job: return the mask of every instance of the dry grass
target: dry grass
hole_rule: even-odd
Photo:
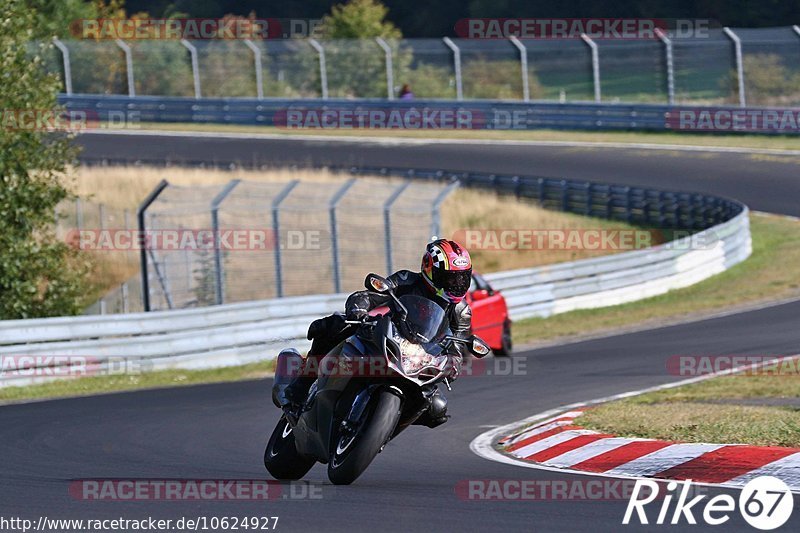
[[[263,171],[251,170],[234,170],[171,167],[167,168],[127,166],[104,167],[92,167],[82,166],[75,171],[74,192],[94,203],[102,203],[113,208],[134,210],[147,195],[164,178],[172,184],[181,186],[222,184],[234,179],[267,182],[297,180],[320,182],[343,181],[350,177],[346,175],[333,173],[325,170],[296,170],[284,169]]]

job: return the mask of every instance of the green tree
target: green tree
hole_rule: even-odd
[[[401,31],[392,23],[385,20],[388,13],[388,8],[376,0],[351,0],[345,4],[340,4],[333,7],[330,15],[326,15],[323,19],[322,24],[323,35],[329,39],[348,39],[381,37],[386,38],[401,38]]]
[[[56,205],[69,196],[63,180],[67,163],[74,160],[75,152],[69,139],[64,135],[51,135],[41,129],[12,127],[6,122],[0,130],[0,318],[7,319],[74,314],[80,311],[83,296],[87,291],[89,264],[81,253],[56,239],[53,224]],[[46,75],[42,66],[43,47],[31,57],[27,44],[33,39],[36,14],[20,0],[5,0],[0,6],[0,107],[6,120],[25,110],[40,113],[55,109],[59,83],[56,77]]]

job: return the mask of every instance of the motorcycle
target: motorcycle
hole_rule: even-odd
[[[335,484],[350,484],[360,476],[386,444],[425,413],[431,405],[431,396],[440,383],[447,385],[451,369],[448,351],[456,343],[466,344],[473,355],[480,358],[490,353],[489,345],[475,335],[463,340],[452,335],[445,311],[432,300],[414,295],[395,296],[391,282],[375,274],[369,274],[365,281],[366,289],[389,296],[387,314],[367,317],[362,321],[345,321],[356,331],[328,353],[320,362],[317,377],[301,405],[285,410],[267,443],[264,458],[266,468],[273,477],[282,480],[301,479],[317,461],[327,465],[328,478]],[[303,366],[303,358],[295,350],[284,350],[278,357],[274,388],[275,394],[281,394],[292,380],[292,370]]]

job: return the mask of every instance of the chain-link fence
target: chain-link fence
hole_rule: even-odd
[[[401,268],[418,268],[420,250],[439,229],[438,207],[458,183],[358,178],[321,182],[253,182],[234,180],[227,184],[204,187],[161,185],[141,213],[146,239],[146,283],[145,306],[152,310],[185,308],[276,297],[353,291],[363,287],[364,276],[371,271],[386,274]]]
[[[58,239],[71,245],[85,249],[87,253],[94,253],[95,265],[95,281],[99,284],[116,283],[115,288],[84,310],[85,314],[123,313],[143,311],[143,303],[139,270],[139,254],[129,239],[119,240],[115,236],[136,233],[136,213],[130,210],[117,208],[78,197],[60,203],[56,208],[55,231]]]
[[[489,39],[317,40],[139,41],[57,41],[58,48],[44,61],[47,68],[60,73],[67,93],[213,97],[396,98],[401,86],[408,83],[417,98],[587,101],[721,104],[794,105],[800,103],[800,26],[783,28],[713,29],[689,37],[665,34],[653,39]]]

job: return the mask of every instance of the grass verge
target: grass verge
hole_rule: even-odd
[[[37,399],[71,397],[125,391],[193,385],[207,383],[228,382],[255,379],[272,375],[275,365],[274,360],[260,362],[239,366],[200,370],[186,370],[178,369],[149,372],[134,375],[94,376],[55,381],[27,386],[0,388],[0,402],[12,402]]]
[[[290,136],[299,135],[390,137],[422,139],[428,138],[439,139],[458,139],[528,141],[549,141],[635,143],[682,145],[718,147],[736,147],[781,150],[800,150],[800,137],[744,134],[721,134],[690,132],[604,132],[549,130],[440,130],[320,129],[284,129],[275,127],[222,124],[168,123],[140,123],[140,129],[148,130],[264,134],[270,134]]]
[[[587,411],[579,420],[580,426],[625,437],[652,438],[688,442],[748,444],[774,446],[800,447],[800,408],[786,400],[795,399],[800,395],[800,374],[790,373],[724,376],[680,387],[658,391],[598,406]],[[752,405],[752,400],[766,400],[774,405]],[[779,405],[786,401],[787,405]]]
[[[708,313],[759,302],[800,296],[800,222],[780,216],[755,214],[750,217],[753,251],[749,259],[720,274],[692,286],[647,299],[611,307],[575,311],[544,318],[528,319],[514,323],[514,335],[516,343],[528,343],[551,340],[565,337],[584,336],[631,326],[656,324],[694,315]]]

